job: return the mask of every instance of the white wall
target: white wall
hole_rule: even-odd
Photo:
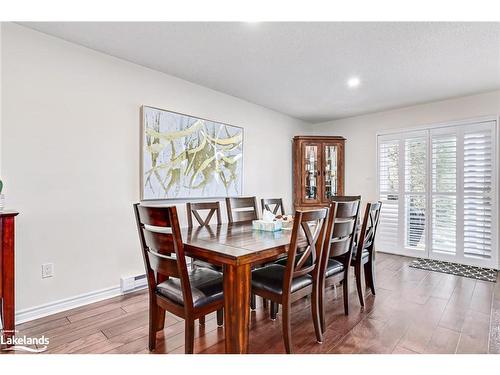
[[[500,90],[487,93],[435,102],[382,112],[327,122],[313,125],[314,133],[318,135],[340,135],[346,137],[346,194],[361,194],[364,200],[377,200],[376,161],[376,134],[386,130],[416,127],[424,125],[432,125],[452,121],[492,115],[497,116],[500,112]]]
[[[248,102],[48,36],[13,24],[4,24],[2,38],[3,139],[1,148],[7,205],[20,211],[17,227],[16,287],[17,309],[21,310],[100,289],[117,286],[120,276],[144,272],[131,204],[139,200],[139,107],[144,104],[241,126],[245,128],[244,161],[244,193],[261,197],[284,197],[287,207],[291,208],[291,139],[295,135],[304,133],[310,125]],[[55,277],[41,280],[41,263],[54,262]],[[180,210],[184,214],[184,204]]]

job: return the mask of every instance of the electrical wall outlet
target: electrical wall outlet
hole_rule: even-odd
[[[44,263],[46,264],[42,264],[42,278],[49,278],[54,276],[54,267],[53,263]]]

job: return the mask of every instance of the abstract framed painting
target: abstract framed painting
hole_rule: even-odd
[[[191,199],[202,198],[217,198],[229,196],[238,196],[242,194],[243,167],[243,128],[148,106],[141,106],[141,200]]]

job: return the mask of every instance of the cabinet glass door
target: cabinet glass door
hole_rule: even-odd
[[[324,199],[328,200],[333,196],[337,195],[338,191],[338,145],[325,144],[324,147],[324,188],[323,190],[325,195]]]
[[[310,145],[304,145],[303,153],[304,177],[305,180],[303,186],[304,186],[303,197],[305,201],[318,201],[318,189],[319,167],[319,149],[318,145],[308,144]]]

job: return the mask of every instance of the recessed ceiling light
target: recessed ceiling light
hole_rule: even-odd
[[[347,82],[347,86],[350,88],[354,88],[358,87],[361,83],[360,78],[358,77],[350,77]]]

